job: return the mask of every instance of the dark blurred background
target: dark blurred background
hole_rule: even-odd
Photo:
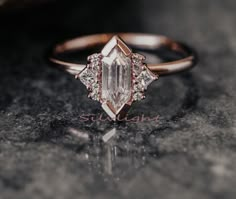
[[[150,0],[88,1],[68,0],[0,0],[0,199],[15,198],[19,199],[34,198],[115,198],[132,198],[217,199],[235,199],[236,169],[236,97],[235,93],[236,87],[236,25],[236,2],[232,0]],[[56,42],[76,36],[102,32],[142,32],[162,34],[187,43],[198,52],[200,62],[193,70],[172,76],[164,77],[150,86],[145,100],[132,106],[130,116],[145,114],[151,116],[159,116],[159,122],[130,123],[114,124],[110,122],[81,122],[78,116],[83,113],[103,113],[99,104],[87,98],[87,91],[81,83],[65,73],[54,68],[48,63],[47,56],[48,49]]]

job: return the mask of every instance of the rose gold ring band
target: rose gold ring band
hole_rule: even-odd
[[[147,67],[153,72],[159,75],[166,75],[182,71],[190,68],[194,66],[196,62],[196,56],[194,52],[188,47],[182,44],[172,40],[164,36],[150,34],[130,33],[117,33],[113,34],[110,33],[106,34],[98,34],[86,36],[79,37],[65,42],[56,46],[53,52],[53,56],[49,59],[53,62],[60,65],[62,68],[71,74],[75,75],[81,72],[86,66],[85,64],[67,62],[54,57],[59,54],[77,50],[84,50],[100,45],[105,45],[114,35],[118,35],[127,44],[136,48],[139,48],[147,50],[156,50],[164,47],[173,52],[178,53],[182,55],[180,59],[173,61],[161,63],[147,63]]]

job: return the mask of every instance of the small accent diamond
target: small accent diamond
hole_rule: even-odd
[[[94,61],[101,60],[102,56],[102,54],[100,53],[96,53],[91,55],[90,55],[87,60],[90,62]]]
[[[135,83],[134,86],[134,91],[137,92],[145,90],[144,89],[142,84],[140,83]]]
[[[89,68],[95,71],[96,72],[98,72],[100,68],[101,64],[101,61],[99,60],[95,61],[94,61],[89,64],[88,67]]]
[[[93,88],[91,92],[89,93],[89,97],[91,97],[91,99],[98,101],[100,100],[99,89],[99,88],[98,84],[94,84],[92,88]]]
[[[144,61],[146,59],[145,56],[142,55],[137,53],[133,53],[132,58],[135,60]]]
[[[142,71],[142,65],[144,64],[141,63],[139,64],[134,64],[133,67],[133,71],[135,76],[137,77]]]
[[[144,99],[144,94],[141,92],[137,92],[133,94],[133,100],[135,101],[139,101],[143,99]]]

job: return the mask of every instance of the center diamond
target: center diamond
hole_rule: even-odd
[[[115,35],[105,46],[101,52],[102,58],[101,60],[102,64],[100,88],[101,88],[101,97],[102,107],[113,120],[117,120],[116,119],[119,114],[122,118],[123,113],[129,108],[132,102],[132,83],[133,79],[132,68],[132,52],[120,38]]]
[[[131,95],[131,71],[132,67],[131,58],[127,57],[121,50],[119,47],[114,47],[108,55],[102,59],[102,97],[103,101],[109,103],[115,114],[118,114],[119,110],[128,102],[130,101]]]

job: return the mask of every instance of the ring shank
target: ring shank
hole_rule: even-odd
[[[82,71],[86,65],[82,64],[77,64],[63,61],[53,57],[57,55],[66,52],[77,50],[83,50],[91,48],[95,46],[101,45],[105,45],[114,35],[118,35],[121,38],[129,45],[139,48],[147,50],[155,50],[159,49],[163,47],[168,48],[170,51],[182,54],[184,58],[174,61],[168,62],[155,64],[151,63],[147,63],[148,68],[153,72],[159,75],[166,75],[182,71],[193,67],[196,61],[196,58],[193,52],[186,46],[180,43],[174,41],[164,36],[150,34],[128,33],[119,33],[117,34],[98,34],[86,36],[79,37],[65,42],[56,46],[53,52],[53,56],[50,60],[55,63],[60,65],[63,69],[70,73],[75,75]]]

